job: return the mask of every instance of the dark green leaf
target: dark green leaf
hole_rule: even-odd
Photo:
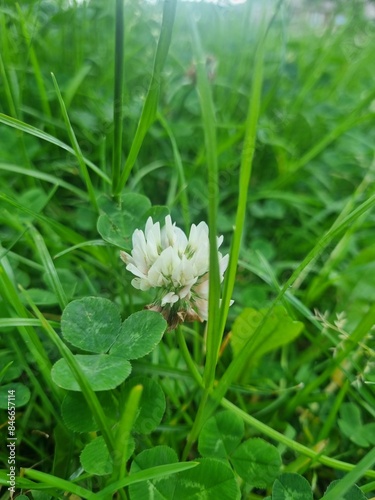
[[[116,387],[124,381],[129,375],[131,371],[131,366],[129,362],[123,358],[104,354],[97,355],[76,355],[75,358],[94,391],[102,391],[112,389]],[[51,374],[53,381],[59,386],[65,389],[73,391],[80,391],[79,385],[67,364],[65,359],[61,359],[54,364]]]
[[[250,484],[259,488],[267,488],[275,479],[279,475],[281,463],[280,455],[276,447],[259,438],[254,438],[246,441],[239,446],[233,454],[231,458],[234,468],[241,478]]]
[[[144,356],[153,350],[160,341],[166,328],[167,324],[163,317],[158,312],[143,310],[129,316],[124,322],[121,328],[120,333],[110,352],[115,355],[123,357],[127,359],[137,359]]]
[[[62,315],[61,322],[62,333],[65,339],[73,345],[83,350],[95,353],[103,353],[107,352],[115,340],[119,333],[121,325],[121,319],[118,307],[114,303],[107,299],[98,297],[87,297],[70,302],[64,310]]]
[[[135,229],[144,229],[144,220],[143,216],[151,207],[151,203],[145,196],[133,193],[126,193],[122,197],[119,205],[115,208],[108,204],[108,212],[100,216],[98,220],[97,229],[104,240],[121,248],[129,250],[131,247],[131,238]]]
[[[251,357],[255,358],[259,358],[267,352],[271,351],[294,340],[301,332],[303,328],[303,323],[292,320],[282,306],[275,307],[260,331],[255,337],[254,335],[267,310],[262,310],[258,311],[251,308],[246,308],[237,318],[234,323],[232,331],[232,346],[235,357],[242,350],[247,342],[252,339]]]
[[[64,422],[67,428],[75,432],[81,433],[98,431],[100,427],[95,420],[93,415],[82,393],[78,392],[68,392],[63,401],[61,407],[61,411]],[[115,405],[110,393],[106,392],[100,392],[97,396],[102,407],[108,419],[116,422],[117,417]]]
[[[134,425],[134,430],[143,434],[149,434],[159,425],[164,414],[166,406],[165,396],[159,384],[150,378],[142,377],[134,377],[125,384],[124,393],[124,397],[127,398],[130,391],[134,386],[139,384],[143,386],[143,390],[139,406],[139,412]]]
[[[98,476],[104,475],[111,474],[113,470],[113,462],[106,445],[103,437],[100,436],[95,439],[86,445],[82,452],[80,456],[81,465],[85,471],[91,474],[100,475]]]
[[[231,468],[225,462],[211,458],[205,458],[197,460],[201,464],[193,470],[183,472],[178,475],[178,481],[174,500],[199,500],[203,499],[212,500],[239,500],[241,496],[240,490]]]
[[[15,399],[10,400],[11,403],[15,403],[15,407],[11,406],[12,408],[16,408],[24,406],[28,402],[30,398],[30,391],[27,386],[21,383],[14,382],[0,386],[0,409],[8,409],[8,391],[15,391]]]
[[[308,482],[304,477],[296,473],[284,473],[279,476],[275,481],[273,485],[272,492],[272,500],[313,500],[313,495],[310,484]]]
[[[152,497],[155,500],[168,500],[174,498],[177,481],[177,474],[153,480],[144,481],[130,486],[129,491],[131,500],[147,500]],[[157,446],[150,449],[142,451],[133,461],[130,470],[130,474],[153,467],[160,465],[172,464],[178,462],[178,458],[174,450],[166,446]]]
[[[353,485],[346,492],[343,496],[337,497],[337,500],[366,500],[367,498],[366,496],[360,489],[357,485]],[[334,487],[340,483],[340,480],[335,480],[329,485],[325,493],[326,494],[330,492]]]
[[[209,419],[203,427],[199,437],[198,448],[202,456],[227,458],[241,442],[244,434],[244,424],[242,419],[229,410],[227,411],[221,412]]]

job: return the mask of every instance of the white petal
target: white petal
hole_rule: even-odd
[[[132,273],[134,275],[141,278],[146,278],[146,275],[140,271],[140,270],[138,267],[131,263],[129,263],[126,267],[126,269]]]
[[[146,220],[145,233],[147,239],[148,235],[148,234],[154,225],[152,217],[148,217],[147,222]]]
[[[168,303],[172,304],[176,303],[179,299],[179,297],[173,292],[169,292],[162,298],[161,305],[165,305]]]
[[[225,256],[220,259],[219,264],[220,273],[221,281],[223,280],[223,276],[227,268],[229,261],[229,254],[226,254]]]
[[[208,299],[209,288],[209,284],[208,275],[207,273],[207,277],[204,281],[200,282],[193,287],[192,290],[195,294],[201,298]]]
[[[174,246],[174,234],[172,221],[170,215],[167,215],[165,219],[165,226],[163,227],[162,234],[162,247],[165,249],[170,246]]]
[[[131,255],[124,251],[120,251],[120,257],[122,261],[126,264],[130,263],[128,262],[133,262]]]
[[[201,320],[207,320],[208,318],[208,301],[205,299],[196,299],[194,304],[200,317],[203,319]]]
[[[179,266],[180,260],[177,253],[173,247],[168,247],[160,254],[155,262],[151,267],[148,273],[148,277],[153,286],[160,286],[165,285],[172,282],[172,275],[177,266]]]

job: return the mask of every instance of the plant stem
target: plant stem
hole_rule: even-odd
[[[116,0],[115,45],[115,59],[114,82],[113,120],[114,124],[113,152],[112,175],[112,194],[117,196],[119,190],[118,186],[121,172],[122,148],[123,96],[124,66],[124,4],[123,0]]]
[[[203,383],[202,378],[191,356],[186,343],[184,335],[183,335],[181,326],[179,326],[176,331],[176,334],[180,349],[186,364],[190,372],[194,379],[200,387],[203,387]]]
[[[245,412],[229,401],[223,398],[221,401],[221,406],[232,411],[243,419],[244,421],[263,434],[276,441],[283,444],[289,448],[310,458],[320,463],[333,468],[337,470],[350,471],[354,469],[355,465],[331,458],[313,450],[291,439],[261,422]],[[368,477],[375,478],[375,471],[368,470],[363,474]]]

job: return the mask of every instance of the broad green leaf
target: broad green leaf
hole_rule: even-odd
[[[7,384],[0,386],[0,409],[8,409],[8,391],[10,390],[15,391],[15,399],[10,401],[15,404],[15,408],[22,407],[29,401],[30,397],[30,391],[28,387],[21,383],[17,382]],[[13,405],[10,406],[13,407]]]
[[[355,403],[345,403],[341,405],[340,412],[341,417],[338,421],[339,428],[346,437],[359,446],[363,447],[367,447],[375,443],[375,423],[363,424],[360,409]]]
[[[45,491],[35,490],[31,489],[30,492],[32,495],[32,499],[35,500],[52,500],[53,498],[50,494],[43,492]],[[21,497],[17,497],[18,500]],[[28,496],[27,499],[29,500]]]
[[[176,489],[176,494],[172,500],[199,500],[203,499],[208,500],[239,500],[241,496],[239,486],[235,478],[232,470],[227,464],[222,461],[211,458],[205,458],[197,460],[200,465],[193,470],[183,472],[178,475],[178,481]]]
[[[103,353],[107,352],[115,340],[119,333],[121,325],[121,319],[118,307],[114,303],[107,299],[98,297],[86,297],[81,299],[70,302],[64,310],[61,319],[61,326],[63,337],[74,346],[86,351],[97,353]]]
[[[256,487],[261,488],[268,488],[280,473],[281,460],[280,455],[276,447],[259,438],[254,438],[246,441],[239,446],[232,455],[231,460],[235,470],[243,480]]]
[[[228,410],[227,411],[221,412],[210,418],[203,427],[199,437],[198,448],[202,456],[208,457],[227,458],[235,449],[240,443],[244,435],[244,424],[242,419]]]
[[[98,218],[97,229],[103,239],[110,243],[125,249],[130,249],[131,245],[131,237],[135,229],[144,227],[142,216],[151,208],[151,203],[147,197],[134,193],[127,193],[121,197],[120,204],[116,206],[107,202],[105,206],[105,213]]]
[[[118,337],[111,349],[111,354],[129,359],[137,359],[144,356],[153,350],[160,341],[165,331],[167,324],[163,317],[158,312],[143,310],[133,314],[126,319],[122,326]]]
[[[69,475],[71,463],[72,462],[75,450],[76,439],[76,435],[68,430],[65,425],[58,423],[53,430],[53,440],[54,444],[53,459],[53,466],[52,473],[59,477],[66,477]]]
[[[147,500],[152,497],[155,500],[168,500],[174,498],[178,475],[174,474],[153,480],[149,480],[131,485],[129,488],[130,500]],[[178,458],[176,452],[172,449],[166,446],[158,446],[142,451],[133,461],[130,470],[130,476],[135,473],[155,466],[162,465],[173,464],[178,462]]]
[[[165,222],[165,218],[168,214],[169,216],[169,211],[168,207],[164,206],[153,206],[143,214],[142,218],[144,222],[143,225],[144,227],[146,223],[149,216],[150,217],[152,218],[154,223],[159,222],[162,228],[164,226]]]
[[[78,433],[98,431],[100,427],[95,420],[93,415],[82,393],[80,392],[68,392],[65,397],[62,403],[61,408],[62,417],[67,428]],[[102,407],[108,419],[116,422],[117,417],[116,408],[110,393],[106,392],[100,392],[97,396]]]
[[[133,233],[136,229],[144,230],[148,217],[152,217],[154,222],[160,221],[162,226],[165,218],[169,213],[168,207],[162,206],[152,206],[148,198],[142,195],[134,193],[126,193],[122,195],[119,203],[115,204],[112,200],[102,197],[99,202],[104,213],[98,218],[97,229],[104,240],[123,249],[130,250],[132,245],[131,241]]]
[[[35,288],[31,288],[26,291],[35,304],[41,306],[50,306],[58,304],[58,299],[56,295],[52,292],[48,290],[44,289]],[[26,303],[26,299],[22,298],[22,301]]]
[[[95,439],[86,445],[82,452],[80,456],[81,465],[85,471],[91,474],[100,475],[98,476],[104,475],[111,474],[113,470],[113,462],[106,445],[103,437],[100,436]]]
[[[129,362],[123,358],[104,354],[97,355],[76,355],[75,358],[91,386],[94,391],[101,391],[113,389],[122,383],[129,375],[131,371],[131,366]],[[79,385],[67,364],[66,359],[61,359],[53,365],[51,372],[52,379],[58,386],[71,391],[80,391]]]
[[[338,500],[366,500],[367,498],[366,496],[360,489],[357,485],[353,485],[349,490],[347,490],[345,494],[339,498],[336,499]],[[335,480],[329,485],[325,493],[325,495],[331,491],[334,487],[340,483],[340,480]]]
[[[259,358],[266,353],[290,342],[296,338],[301,332],[303,328],[303,323],[292,320],[282,306],[274,307],[274,309],[258,334],[254,336],[256,330],[264,317],[266,310],[262,310],[258,311],[251,308],[246,308],[237,318],[234,323],[232,331],[232,346],[235,357],[242,351],[246,343],[251,339],[252,343],[251,355],[253,359]]]
[[[142,434],[149,434],[159,425],[165,412],[166,404],[164,393],[159,384],[150,378],[142,377],[134,377],[125,383],[124,392],[124,398],[127,398],[130,391],[134,386],[139,384],[143,386],[143,390],[139,406],[139,412],[134,425],[134,430]]]
[[[296,473],[283,473],[276,479],[273,485],[272,492],[272,500],[313,500],[313,495],[311,487],[308,481],[302,476]]]
[[[0,357],[1,370],[0,371],[0,383],[5,383],[18,378],[21,374],[23,370],[21,365],[14,359],[14,355],[7,354],[3,350],[3,354]]]

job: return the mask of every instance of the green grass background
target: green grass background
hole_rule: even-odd
[[[292,318],[304,321],[305,329],[297,341],[262,357],[261,362],[234,367],[228,380],[222,378],[233,358],[228,345],[217,362],[214,354],[204,373],[207,391],[220,379],[219,390],[245,412],[314,452],[328,438],[323,454],[355,465],[369,449],[358,436],[348,435],[337,423],[341,417],[355,428],[374,422],[374,345],[371,333],[375,318],[374,146],[375,142],[373,69],[375,64],[374,21],[366,15],[366,2],[304,2],[249,2],[234,6],[178,1],[168,56],[161,45],[154,64],[164,4],[125,1],[122,101],[113,120],[115,69],[115,2],[53,2],[49,1],[0,2],[0,140],[1,338],[0,369],[16,359],[21,379],[31,388],[31,399],[19,418],[23,465],[67,477],[75,470],[80,442],[70,436],[69,465],[56,464],[54,440],[42,439],[32,429],[51,434],[61,419],[57,404],[62,396],[51,381],[46,393],[43,380],[49,380],[49,365],[57,359],[57,349],[32,321],[23,324],[11,318],[31,318],[21,284],[44,316],[57,328],[62,310],[71,299],[89,295],[107,297],[119,304],[125,317],[151,301],[151,297],[132,290],[117,249],[104,245],[96,229],[97,215],[111,195],[120,191],[146,194],[154,205],[168,205],[175,221],[183,228],[206,219],[215,233],[224,235],[224,252],[234,245],[233,269],[226,289],[236,303],[208,324],[212,353],[220,347],[222,329],[226,341],[235,319],[245,308],[268,309],[278,296]],[[167,335],[162,346],[137,371],[161,376],[170,407],[160,430],[138,446],[147,447],[165,443],[182,453],[183,442],[194,421],[199,402],[189,379],[180,378],[186,367],[174,335]],[[288,470],[302,473],[315,487],[317,499],[331,480],[341,476],[337,467],[304,457],[287,448],[283,458]],[[183,331],[196,366],[203,367],[203,325],[189,325]],[[341,411],[348,403],[361,411],[361,423]],[[360,481],[364,491],[373,491],[369,478]],[[26,352],[23,342],[34,337],[33,347]],[[255,491],[243,493],[257,498]]]

